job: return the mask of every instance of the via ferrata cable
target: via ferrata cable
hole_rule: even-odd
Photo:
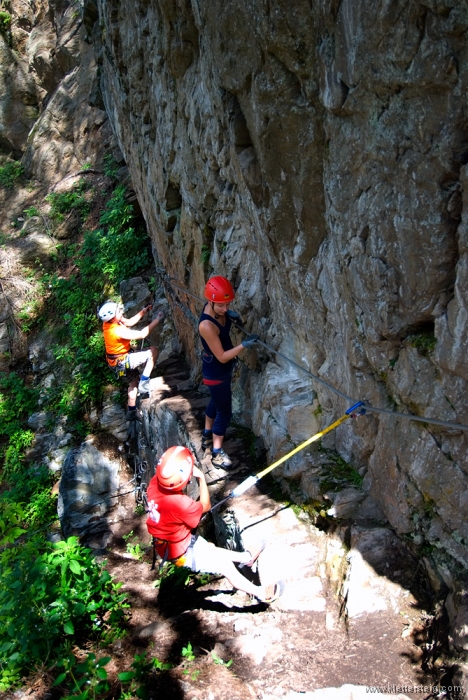
[[[412,421],[435,425],[456,430],[461,430],[468,431],[468,425],[417,415],[398,412],[373,406],[366,401],[362,402],[368,412],[390,415]],[[338,389],[279,351],[270,346],[259,339],[256,343],[283,359],[321,384],[348,402],[352,402],[356,400],[342,392]],[[165,271],[157,270],[162,274],[167,276],[169,282],[172,286],[193,298],[205,304],[207,299],[203,299],[193,294],[186,289],[176,284],[173,279]],[[177,300],[179,308],[180,306],[187,317],[189,314],[195,318],[194,314],[190,310],[184,311],[184,306],[180,300]],[[245,334],[250,334],[242,326],[233,321],[232,322],[235,326]]]

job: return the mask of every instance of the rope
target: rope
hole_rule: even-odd
[[[398,412],[373,406],[366,401],[362,401],[365,408],[368,412],[390,415],[407,420],[430,424],[452,429],[457,431],[462,430],[468,431],[468,425],[433,418]],[[257,343],[268,350],[286,361],[348,402],[355,403],[355,399],[347,395],[290,358],[262,341],[258,339]],[[157,271],[162,277],[165,284],[164,276],[167,278],[167,283],[196,300],[202,303],[207,301],[193,294],[186,289],[178,285],[168,274],[165,270],[157,269]],[[186,317],[197,320],[194,315],[180,300],[176,298],[175,302],[182,310]],[[247,335],[250,333],[234,321],[232,321],[235,326]]]

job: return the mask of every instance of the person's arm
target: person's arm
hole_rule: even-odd
[[[244,348],[242,344],[240,344],[229,350],[223,350],[223,349],[216,327],[209,321],[202,321],[199,326],[199,330],[200,334],[206,342],[216,359],[222,363],[226,363],[238,356]]]
[[[158,317],[147,326],[141,330],[131,330],[123,326],[119,329],[119,336],[124,339],[129,340],[137,340],[145,338],[150,334],[153,329],[157,326],[160,321]]]
[[[140,311],[132,317],[130,319],[126,319],[122,317],[121,323],[128,327],[133,326],[141,320],[146,313],[152,309],[152,305],[150,304],[145,307]]]
[[[200,502],[203,508],[203,513],[208,512],[211,508],[211,503],[210,496],[206,482],[205,477],[202,471],[198,468],[194,466],[193,469],[193,476],[198,480],[199,484],[200,498]]]

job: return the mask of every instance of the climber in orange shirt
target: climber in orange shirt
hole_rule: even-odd
[[[130,352],[130,341],[146,338],[157,325],[164,319],[165,315],[163,311],[159,311],[156,317],[143,330],[130,330],[130,328],[140,321],[146,313],[153,308],[150,304],[129,319],[123,318],[123,305],[108,301],[99,309],[98,316],[103,322],[103,329],[106,352],[106,358],[109,365],[120,376],[125,376],[129,370],[128,401],[127,420],[137,420],[136,400],[137,394],[150,393],[150,375],[159,354],[157,346],[152,346],[148,349],[140,352]],[[131,371],[144,364],[145,365],[141,379],[139,373]]]

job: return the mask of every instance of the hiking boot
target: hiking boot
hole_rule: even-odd
[[[213,439],[212,434],[211,432],[209,435],[202,434],[202,439],[201,446],[203,451],[207,450],[207,449],[212,447],[213,443]]]
[[[142,417],[141,413],[138,408],[137,408],[133,410],[127,409],[126,414],[126,420],[129,421],[133,421],[135,420],[142,421]]]
[[[146,380],[141,379],[138,385],[138,393],[143,394],[150,394],[151,390],[150,383],[150,379],[144,379]]]
[[[232,461],[223,449],[220,449],[217,453],[212,455],[212,465],[216,467],[221,467],[219,468],[227,469],[232,466]]]

